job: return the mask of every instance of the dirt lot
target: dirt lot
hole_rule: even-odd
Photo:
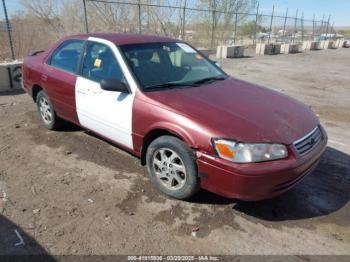
[[[226,71],[234,76],[284,92],[310,105],[319,116],[329,135],[329,146],[318,168],[291,191],[275,199],[250,203],[225,199],[203,191],[189,201],[178,201],[167,198],[153,189],[144,170],[140,165],[138,159],[85,131],[70,125],[60,132],[47,131],[40,125],[35,106],[30,97],[24,94],[0,94],[0,254],[27,254],[38,253],[61,254],[287,254],[350,254],[350,72],[350,49],[310,52],[303,54],[254,57],[222,61]],[[15,233],[15,229],[23,236],[25,245],[14,246],[19,240]],[[200,227],[196,238],[190,234],[194,226]]]

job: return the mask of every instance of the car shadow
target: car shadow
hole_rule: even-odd
[[[64,121],[62,125],[59,130],[59,132],[75,132],[82,131],[85,130],[81,127],[75,124],[70,122]]]
[[[317,168],[294,188],[287,192],[275,198],[266,200],[252,202],[248,202],[237,200],[232,200],[217,196],[204,190],[200,191],[197,195],[190,199],[191,202],[207,204],[213,204],[220,205],[233,204],[233,209],[250,216],[269,221],[274,221],[297,220],[324,216],[338,211],[348,203],[350,199],[350,156],[334,148],[328,147],[320,163]]]
[[[334,213],[346,205],[350,199],[350,156],[332,147],[327,147],[325,154],[317,167],[310,175],[306,177],[295,187],[287,192],[275,198],[261,201],[249,202],[225,198],[201,189],[196,195],[187,200],[192,203],[218,205],[232,205],[234,210],[241,212],[247,215],[268,221],[298,220],[323,216]],[[67,124],[63,131],[69,132],[82,131],[83,129],[73,124]],[[112,145],[108,140],[102,138],[90,131],[85,131],[86,134],[104,141]]]
[[[10,220],[4,216],[0,214],[0,261],[47,261],[51,262],[56,261],[53,257],[49,255],[47,251],[31,236],[23,229]]]
[[[245,55],[241,57],[237,57],[237,59],[245,59],[252,58],[255,56],[251,55]]]
[[[26,92],[22,89],[12,89],[14,90],[4,91],[0,92],[0,97],[3,96],[11,96],[24,94]]]

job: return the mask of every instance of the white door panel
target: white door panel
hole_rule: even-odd
[[[119,92],[102,90],[99,83],[89,80],[78,75],[76,83],[76,102],[78,118],[81,125],[131,149],[133,149],[132,133],[132,108],[134,96],[133,95]]]

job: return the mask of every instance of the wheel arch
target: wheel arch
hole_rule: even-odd
[[[35,103],[36,101],[36,99],[39,92],[43,90],[43,89],[40,85],[36,84],[35,83],[32,87],[32,97]]]
[[[183,133],[176,130],[162,127],[158,127],[151,130],[145,135],[143,139],[141,148],[140,153],[141,164],[144,165],[146,164],[146,154],[148,146],[156,139],[162,136],[166,136],[166,135],[175,137],[182,141],[188,146],[191,148],[194,148],[194,145],[192,139],[191,139],[186,135]]]

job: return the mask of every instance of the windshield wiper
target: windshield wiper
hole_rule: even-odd
[[[157,84],[159,85],[149,86],[145,87],[146,90],[150,90],[166,88],[177,87],[184,87],[189,86],[192,84],[184,83],[168,82],[167,83]]]
[[[192,82],[191,85],[196,86],[206,83],[210,83],[216,81],[221,81],[226,79],[226,77],[206,77],[208,78],[204,78],[197,81]]]
[[[192,82],[176,83],[178,82],[169,82],[156,85],[150,86],[145,87],[145,90],[154,90],[167,88],[178,87],[200,86],[201,84],[214,82],[215,81],[221,81],[226,79],[226,77],[222,77],[209,77],[205,78]]]

